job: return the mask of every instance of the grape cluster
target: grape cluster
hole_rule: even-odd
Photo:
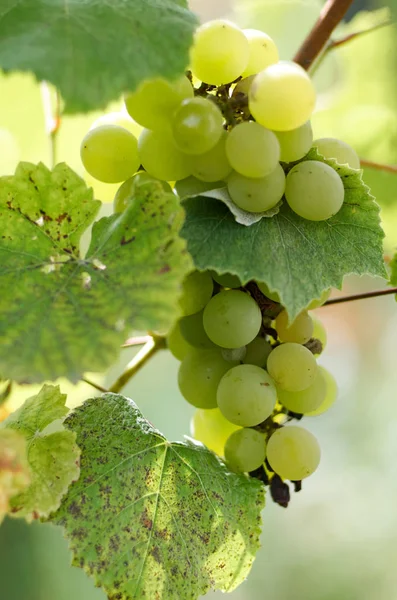
[[[119,124],[105,123],[90,130],[82,142],[81,151],[82,162],[90,175],[105,183],[124,183],[115,197],[115,212],[122,212],[132,197],[134,187],[149,179],[161,180],[167,191],[171,191],[170,182],[179,196],[184,197],[219,187],[227,187],[230,197],[239,208],[249,212],[265,212],[273,208],[284,198],[294,212],[306,219],[314,221],[326,220],[338,212],[344,202],[344,186],[338,173],[326,163],[315,160],[302,160],[314,145],[325,158],[335,158],[337,162],[360,168],[359,158],[351,147],[337,139],[325,138],[314,141],[310,120],[317,98],[311,79],[298,64],[280,60],[275,42],[266,34],[257,30],[242,30],[229,21],[216,20],[198,27],[191,52],[189,73],[170,83],[160,78],[145,81],[136,91],[125,96],[125,107],[132,119],[142,127],[138,140],[132,132]]]
[[[195,271],[185,279],[180,304],[184,315],[174,326],[167,338],[169,350],[181,362],[178,377],[179,388],[185,399],[197,409],[192,421],[192,436],[226,459],[232,469],[241,472],[255,473],[269,483],[273,477],[299,482],[313,473],[319,464],[320,448],[314,436],[304,428],[285,424],[294,419],[321,414],[335,402],[337,390],[333,376],[323,367],[317,365],[316,358],[326,345],[326,334],[323,325],[305,309],[291,324],[276,294],[271,292],[264,283],[252,282],[243,287],[235,275]],[[329,295],[328,291],[309,305],[308,309],[316,308],[325,302]]]

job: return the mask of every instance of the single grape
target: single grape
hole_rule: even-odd
[[[181,363],[178,374],[178,383],[180,391],[186,400],[195,407],[205,409],[216,408],[217,404],[217,390],[220,382],[224,374],[233,367],[233,363],[224,360],[219,349],[197,350],[195,349],[187,354]]]
[[[317,416],[322,414],[325,412],[333,405],[337,398],[338,393],[338,389],[337,384],[334,377],[328,370],[321,366],[319,368],[325,380],[326,384],[326,395],[321,405],[314,410],[305,414],[308,416]]]
[[[254,121],[246,121],[235,126],[228,135],[226,143],[226,152],[229,162],[235,171],[244,176],[250,178],[262,178],[272,173],[278,165],[280,158],[280,146],[277,138],[275,134]]]
[[[120,111],[118,112],[113,112],[102,115],[93,122],[90,128],[90,130],[98,127],[104,125],[116,125],[124,128],[131,132],[137,139],[142,131],[142,126],[140,125],[131,118],[126,111],[124,112]]]
[[[331,293],[331,289],[327,289],[322,292],[320,298],[312,300],[307,307],[307,310],[313,310],[317,308],[322,306],[329,298]]]
[[[314,86],[306,71],[297,64],[286,61],[281,61],[264,69],[261,73],[257,74],[249,91],[249,107],[252,115],[258,123],[274,131],[289,131],[299,127],[309,120],[314,109],[316,97]]]
[[[119,188],[114,199],[114,213],[122,213],[133,199],[136,192],[139,187],[147,183],[158,182],[166,193],[172,193],[172,188],[167,182],[156,179],[144,171],[142,171],[137,173],[132,177],[125,181]]]
[[[190,344],[186,341],[181,332],[180,326],[180,322],[178,320],[169,332],[167,336],[167,346],[171,353],[177,360],[182,361],[185,357],[193,348]]]
[[[175,181],[190,176],[190,167],[188,157],[179,150],[176,146],[171,133],[166,131],[152,131],[145,128],[140,135],[138,145],[140,161],[147,172],[158,179],[166,181]]]
[[[248,364],[255,365],[259,367],[265,368],[267,363],[268,356],[272,350],[271,344],[262,337],[256,337],[251,343],[246,346],[246,353],[243,359],[243,363]]]
[[[200,97],[197,97],[183,101],[174,114],[172,122],[172,130],[174,139],[177,146],[182,152],[191,155],[196,155],[209,152],[219,141],[223,133],[223,117],[221,112],[217,106],[211,100]]]
[[[315,359],[312,353],[306,347],[296,343],[291,343],[287,342],[275,348],[270,354],[267,361],[267,370],[276,383],[278,387],[287,391],[300,391],[305,389],[312,384],[316,375],[318,367]]]
[[[260,330],[262,318],[260,310],[258,306],[251,296],[243,292],[235,290],[228,290],[219,293],[212,297],[204,310],[203,319],[204,328],[209,338],[216,344],[225,348],[238,348],[251,342],[256,336]]]
[[[170,128],[170,121],[174,112],[183,100],[193,97],[193,88],[186,76],[183,76],[172,82],[159,78],[144,81],[135,92],[125,95],[125,101],[126,109],[133,119],[146,128],[156,130]]]
[[[226,185],[223,181],[211,182],[205,182],[200,180],[193,176],[189,176],[176,182],[175,186],[175,190],[180,198],[183,199],[192,196],[196,196],[208,191],[218,188],[226,187]]]
[[[226,131],[222,131],[221,136],[217,144],[207,152],[197,155],[191,156],[191,171],[194,177],[206,182],[215,182],[224,180],[230,175],[232,168],[228,160],[226,153],[226,141],[229,135]]]
[[[305,311],[301,312],[292,323],[289,323],[288,313],[284,310],[276,317],[275,325],[279,338],[282,342],[294,342],[300,344],[305,344],[312,337],[314,326],[310,315]]]
[[[274,302],[280,303],[280,298],[277,292],[274,291],[274,292],[270,290],[266,283],[261,282],[257,282],[257,285],[261,292],[268,298]]]
[[[233,172],[228,179],[227,185],[230,196],[236,205],[249,212],[264,212],[276,206],[283,196],[285,188],[286,180],[284,172],[280,164],[277,164],[275,170],[264,178],[248,178],[238,173]]]
[[[267,460],[272,468],[281,478],[295,481],[299,481],[311,475],[319,466],[321,454],[320,447],[315,436],[305,429],[295,426],[287,426],[279,429],[272,434],[268,441],[266,453]]]
[[[249,472],[258,469],[264,462],[266,454],[266,442],[265,437],[262,433],[250,428],[243,428],[232,433],[225,443],[224,452],[226,461],[232,470],[239,472]]]
[[[244,364],[233,367],[221,379],[217,392],[217,400],[219,408],[226,419],[235,424],[244,427],[252,427],[257,425],[267,419],[271,414],[275,406],[276,400],[276,389],[274,383],[269,375],[265,370],[253,365]]]
[[[223,287],[228,288],[237,288],[241,287],[241,282],[239,278],[235,275],[229,273],[219,274],[214,271],[210,271],[210,273],[215,282],[216,282]]]
[[[306,414],[318,408],[324,402],[327,392],[326,380],[320,367],[319,367],[313,382],[309,387],[304,390],[296,392],[292,392],[277,388],[277,393],[278,401],[287,409],[295,413],[302,414]]]
[[[230,349],[226,348],[222,348],[221,353],[224,359],[230,362],[242,362],[246,354],[246,346],[242,346],[241,348]]]
[[[182,336],[191,346],[201,349],[215,348],[215,344],[210,340],[204,329],[203,322],[203,310],[198,313],[181,318],[179,322]]]
[[[248,63],[242,75],[244,78],[258,73],[267,67],[278,62],[279,58],[278,50],[276,45],[272,38],[262,31],[254,29],[244,29],[243,32],[248,40],[250,52]]]
[[[137,140],[130,132],[123,128],[115,125],[104,125],[89,131],[84,138],[81,145],[81,159],[85,169],[95,178],[105,183],[118,183],[124,181],[133,175],[137,170],[139,166],[139,162],[137,144]]]
[[[312,337],[315,339],[317,339],[321,342],[322,346],[322,350],[324,350],[327,344],[327,333],[325,328],[323,324],[316,316],[312,315],[312,318],[314,327]]]
[[[313,141],[313,146],[317,147],[318,152],[325,158],[329,159],[333,158],[340,164],[347,164],[354,169],[360,169],[360,160],[355,150],[348,144],[336,138],[321,138]]]
[[[293,211],[303,218],[313,221],[320,221],[329,219],[341,209],[344,199],[344,188],[342,180],[338,174],[333,168],[322,162],[309,160],[299,163],[293,167],[287,176],[286,183],[285,196],[289,205]]]
[[[191,273],[183,280],[182,287],[182,295],[179,300],[180,305],[184,315],[191,315],[200,311],[204,308],[211,298],[213,291],[213,282],[211,276],[207,271],[201,272],[196,270]]]
[[[250,54],[250,50],[248,41],[242,30],[232,23],[225,20],[213,20],[196,29],[194,41],[190,56],[191,68],[194,75],[198,79],[209,84],[216,85],[226,84],[232,82],[242,74],[248,63]]]
[[[231,423],[224,417],[218,408],[213,409],[197,409],[194,414],[192,419],[190,428],[192,437],[204,444],[208,448],[220,456],[224,456],[225,443],[231,434],[239,429],[239,427]]]
[[[313,140],[313,133],[310,121],[308,121],[296,129],[288,131],[279,131],[275,132],[280,145],[280,160],[284,162],[294,162],[300,160],[308,153],[312,146]]]

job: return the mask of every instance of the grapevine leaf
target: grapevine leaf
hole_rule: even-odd
[[[187,8],[187,0],[120,0],[111,3],[106,0],[88,0],[81,2],[50,0],[7,0],[0,8],[0,66],[7,71],[32,71],[39,80],[49,81],[59,89],[66,103],[66,112],[73,113],[103,107],[127,90],[133,90],[142,80],[158,76],[172,79],[183,73],[188,63],[188,51],[192,41],[193,30],[197,23],[196,17]]]
[[[52,432],[45,432],[46,428],[57,420],[62,418],[69,411],[65,405],[66,395],[60,393],[59,386],[44,385],[40,392],[27,400],[20,409],[10,415],[0,426],[17,432],[25,438],[27,445],[27,457],[31,475],[31,481],[29,487],[11,499],[10,506],[12,516],[26,518],[29,522],[34,518],[45,517],[58,508],[60,503],[70,484],[79,477],[79,458],[80,452],[75,442],[76,434],[70,431],[62,430]]]
[[[30,474],[27,459],[26,439],[18,432],[11,429],[0,429],[0,525],[5,515],[10,511],[10,499],[17,494],[23,491],[30,484]]]
[[[65,165],[59,165],[51,172],[45,166],[22,163],[14,176],[0,178],[0,280],[0,339],[0,371],[16,381],[39,382],[64,376],[76,382],[84,371],[102,371],[115,360],[121,343],[131,329],[143,330],[168,328],[178,315],[177,297],[182,277],[191,269],[191,261],[178,234],[183,218],[183,212],[175,195],[165,193],[158,183],[142,185],[130,206],[123,214],[101,219],[94,226],[90,248],[84,260],[80,257],[78,248],[81,234],[93,219],[99,203],[92,200],[92,193],[78,176]]]
[[[320,222],[311,222],[296,215],[285,202],[278,214],[269,219],[263,219],[250,227],[244,227],[236,223],[234,218],[223,204],[204,197],[188,199],[184,204],[187,216],[181,235],[188,241],[188,248],[198,269],[213,269],[219,273],[228,272],[237,275],[244,284],[251,280],[265,282],[271,290],[277,292],[290,317],[294,318],[312,299],[319,298],[324,290],[332,286],[340,288],[344,275],[352,273],[385,276],[382,248],[383,232],[380,225],[379,208],[362,180],[360,171],[353,170],[345,166],[338,166],[334,160],[325,160],[314,150],[307,155],[306,160],[322,160],[334,168],[341,176],[345,189],[345,201],[341,210],[329,220]]]
[[[391,272],[390,281],[390,285],[394,286],[395,288],[397,285],[397,253],[396,253],[390,263]],[[397,300],[397,295],[396,298]]]
[[[82,568],[94,578],[96,585],[104,588],[109,598],[121,600],[155,600],[161,597],[165,600],[193,600],[210,589],[234,590],[247,576],[259,546],[260,512],[264,503],[264,487],[259,481],[230,473],[219,459],[204,447],[189,440],[185,443],[170,443],[144,419],[134,403],[121,395],[106,394],[101,397],[88,400],[65,420],[65,426],[77,434],[77,442],[81,449],[81,477],[70,488],[59,509],[50,519],[56,524],[63,526],[73,552],[73,564]]]

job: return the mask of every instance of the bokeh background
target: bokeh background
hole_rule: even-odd
[[[332,409],[321,417],[305,419],[306,425],[319,439],[323,454],[319,471],[304,483],[303,491],[294,495],[287,511],[273,504],[269,498],[263,517],[262,546],[248,581],[230,595],[235,600],[394,600],[397,596],[397,307],[393,296],[321,308],[316,311],[328,329],[329,343],[320,361],[336,375],[340,390],[339,399]],[[355,40],[330,53],[315,72],[315,80],[319,96],[317,112],[313,120],[316,137],[333,135],[353,144],[363,158],[397,165],[397,29],[389,26]],[[49,525],[27,524],[7,519],[0,531],[0,578],[1,600],[105,600],[105,593],[96,589],[83,572],[70,566],[70,555],[61,531]],[[43,105],[43,90],[29,75],[0,76],[0,175],[12,172],[18,160],[42,161],[50,165],[50,155]],[[243,26],[262,29],[274,37],[279,46],[282,58],[290,59],[318,15],[323,2],[314,0],[191,0],[191,6],[203,20],[227,15]],[[171,440],[180,440],[189,430],[189,423],[193,410],[180,396],[176,383],[178,362],[164,350],[126,386],[125,393],[134,399],[147,417]],[[386,235],[385,254],[391,256],[397,245],[397,176],[368,170],[364,176],[380,203]],[[84,175],[79,159],[79,147],[82,137],[100,113],[64,119],[60,130],[58,157]],[[389,10],[397,9],[397,1],[355,1],[349,15],[349,22],[341,27],[336,35],[368,28],[386,18]],[[386,286],[384,281],[366,278],[347,277],[343,292],[350,293]],[[69,394],[69,405],[73,407],[95,391],[83,383],[75,387],[62,380],[61,389]],[[106,374],[92,376],[105,385],[116,377],[134,354],[134,350],[123,350],[118,363]],[[23,386],[14,390],[9,407],[15,407],[39,388]],[[114,191],[112,186],[95,186],[98,198],[109,200]],[[104,204],[103,214],[111,212],[111,204]],[[121,109],[117,102],[108,112]],[[208,596],[215,600],[222,595],[215,593]]]

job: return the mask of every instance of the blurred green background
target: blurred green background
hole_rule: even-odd
[[[337,377],[340,390],[338,401],[328,414],[306,420],[306,426],[319,438],[323,453],[321,466],[316,474],[304,483],[303,491],[294,495],[287,511],[269,501],[263,515],[262,546],[248,581],[231,595],[235,600],[393,600],[397,597],[397,460],[397,368],[397,309],[394,297],[388,297],[317,309],[317,315],[325,322],[329,337],[328,347],[320,359]],[[397,31],[393,25],[355,40],[328,55],[316,71],[315,80],[319,95],[318,108],[313,120],[316,137],[334,135],[354,145],[363,158],[397,165]],[[7,519],[0,531],[0,566],[1,600],[104,600],[105,596],[81,571],[70,567],[70,555],[60,530],[49,525],[27,524]],[[44,161],[48,165],[50,156],[42,99],[43,90],[29,75],[0,76],[0,174],[10,174],[18,160]],[[315,0],[192,0],[191,5],[203,20],[227,15],[243,25],[262,29],[274,37],[279,46],[282,58],[290,58],[318,15],[323,2]],[[125,393],[135,400],[147,418],[170,439],[182,439],[189,430],[189,423],[193,410],[180,396],[176,383],[178,363],[167,351],[162,351],[126,388]],[[382,218],[386,232],[385,253],[390,257],[397,244],[397,176],[366,170],[365,177],[382,207]],[[64,119],[59,137],[59,160],[64,160],[83,175],[79,157],[79,142],[99,113]],[[354,2],[349,23],[340,27],[339,35],[369,27],[387,17],[387,10],[397,8],[395,2]],[[344,294],[385,286],[384,281],[350,277],[345,280]],[[72,406],[93,395],[93,389],[84,384],[77,386],[61,382]],[[104,376],[92,376],[105,385],[116,377],[134,354],[134,350],[123,350],[119,362]],[[15,390],[9,406],[15,407],[38,388],[23,386]],[[96,195],[105,201],[112,197],[113,186],[95,186]],[[381,10],[375,14],[358,12],[364,8]],[[110,212],[111,204],[104,204],[103,213]],[[121,109],[116,103],[109,111]],[[220,594],[208,594],[215,600]]]

